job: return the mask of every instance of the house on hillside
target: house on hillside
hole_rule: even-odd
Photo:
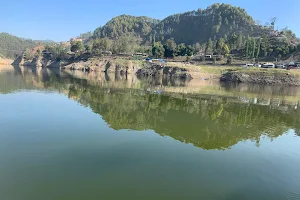
[[[77,41],[82,42],[83,42],[83,39],[81,38],[72,38],[71,37],[70,42],[79,42]]]

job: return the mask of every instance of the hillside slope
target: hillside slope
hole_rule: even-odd
[[[122,15],[114,18],[105,25],[96,29],[93,34],[93,38],[100,38],[107,37],[111,39],[115,39],[122,36],[127,36],[129,35],[142,38],[144,43],[148,42],[159,41],[165,42],[168,39],[173,38],[177,44],[183,43],[191,45],[198,43],[202,44],[208,42],[211,38],[212,42],[224,37],[225,40],[230,40],[230,37],[234,35],[239,35],[243,36],[242,43],[244,43],[247,36],[254,37],[273,36],[274,28],[273,26],[263,26],[256,24],[252,17],[248,15],[245,9],[227,4],[221,4],[217,3],[210,6],[204,10],[200,9],[179,14],[172,15],[160,21],[147,17],[137,17],[126,15]],[[296,37],[291,31],[285,31],[281,36],[270,41],[271,43],[292,44],[299,40]]]
[[[214,40],[221,37],[226,37],[225,35],[229,36],[235,33],[243,32],[243,36],[247,34],[253,35],[258,32],[258,26],[255,26],[255,23],[251,16],[249,16],[245,10],[241,8],[232,6],[227,4],[213,4],[213,5],[203,10],[199,9],[196,11],[192,11],[180,14],[176,14],[168,17],[160,22],[152,31],[151,33],[153,36],[155,35],[156,40],[164,40],[173,37],[177,43],[195,44],[197,42],[203,43],[210,39]]]
[[[39,43],[35,42],[36,41],[22,39],[15,36],[11,35],[7,33],[0,33],[0,55],[2,55],[2,57],[13,58],[16,56],[14,55],[19,55],[23,53],[27,48],[31,48],[37,45]]]
[[[109,21],[105,26],[97,28],[94,32],[94,37],[98,38],[103,37],[107,37],[112,39],[129,34],[130,35],[138,36],[142,38],[145,38],[150,33],[152,29],[159,21],[160,20],[158,20],[143,16],[142,17],[138,17],[127,15],[122,15],[117,17],[116,17]]]

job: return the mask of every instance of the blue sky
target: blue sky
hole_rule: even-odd
[[[300,37],[300,24],[299,20],[300,4],[300,0],[287,0],[283,1],[271,0],[227,0],[223,1],[209,0],[187,0],[183,1],[169,0],[153,0],[149,1],[133,0],[79,0],[1,0],[0,25],[0,32],[7,32],[20,37],[36,39],[49,39],[57,41],[64,41],[88,31],[92,31],[99,26],[104,24],[112,18],[121,14],[128,14],[138,16],[147,16],[155,18],[162,19],[168,15],[202,8],[203,9],[214,3],[229,3],[246,9],[248,13],[256,20],[263,22],[267,22],[271,17],[276,16],[278,20],[277,24],[279,28],[287,27],[295,32],[298,37]]]

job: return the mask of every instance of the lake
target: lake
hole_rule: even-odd
[[[36,200],[129,199],[164,200],[171,199],[236,200],[300,200],[300,89],[291,87],[232,84],[226,84],[202,80],[181,81],[168,78],[140,78],[132,76],[98,73],[86,73],[79,71],[52,71],[48,69],[33,69],[24,67],[0,66],[0,200]]]

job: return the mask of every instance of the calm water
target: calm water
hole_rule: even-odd
[[[0,72],[0,200],[35,200],[130,199],[158,199],[249,200],[300,200],[300,111],[300,89],[251,85],[226,85],[205,81],[196,81],[182,82],[178,80],[160,79],[139,79],[135,77],[43,70],[36,70],[20,67],[1,67]]]

